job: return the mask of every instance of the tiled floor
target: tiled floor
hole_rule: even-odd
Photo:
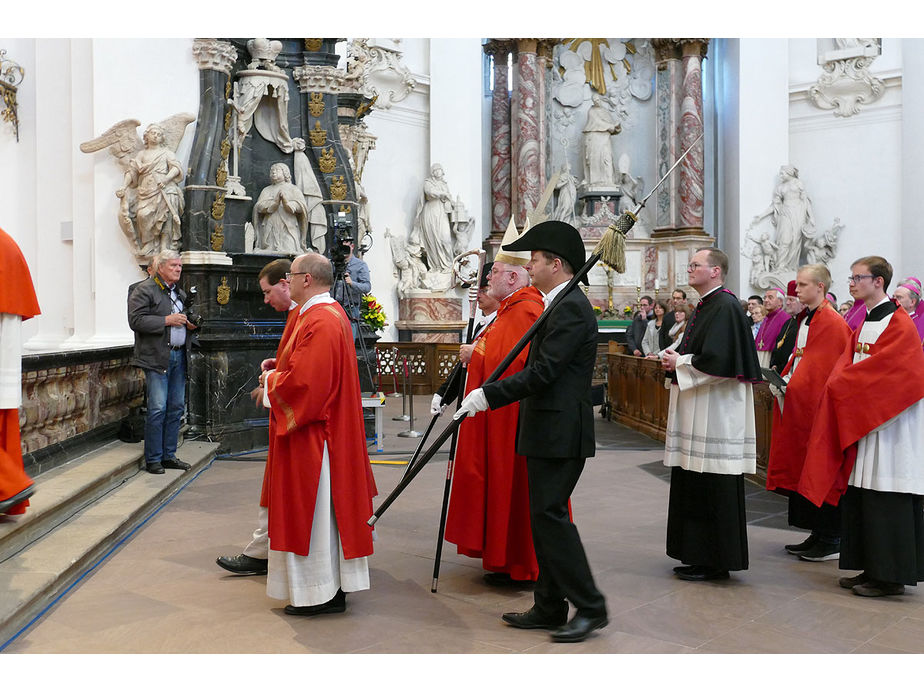
[[[573,498],[574,515],[598,584],[608,600],[610,625],[581,644],[552,644],[546,631],[521,631],[504,626],[500,613],[530,607],[529,592],[489,587],[483,582],[480,562],[456,555],[451,545],[445,545],[437,594],[430,592],[437,527],[446,469],[444,453],[428,465],[378,521],[375,553],[371,560],[372,590],[348,596],[347,613],[313,618],[288,617],[282,611],[284,603],[266,598],[264,577],[233,577],[214,564],[218,554],[239,553],[253,529],[263,464],[258,458],[218,460],[117,551],[8,648],[11,653],[830,653],[924,653],[924,585],[909,589],[904,596],[876,600],[857,597],[837,586],[837,562],[813,563],[798,560],[782,551],[783,544],[801,539],[802,533],[779,528],[780,499],[755,487],[748,500],[757,506],[749,526],[750,568],[721,583],[688,583],[675,578],[663,549],[668,488],[661,466],[662,445],[622,427],[598,420],[598,455],[589,461]],[[392,435],[408,425],[390,420],[402,400],[388,399],[386,453],[374,455],[377,460],[406,460],[419,440]],[[374,469],[382,500],[402,477],[403,465],[376,464]],[[425,412],[429,398],[418,397],[415,409]],[[414,428],[425,429],[428,419],[419,419]]]

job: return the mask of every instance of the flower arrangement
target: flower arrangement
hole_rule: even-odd
[[[633,314],[635,310],[633,306],[631,305],[626,305],[623,309],[623,314],[627,317],[631,317]]]
[[[376,331],[381,330],[386,324],[386,316],[382,307],[374,296],[370,294],[364,294],[361,299],[360,316],[369,327]]]
[[[592,305],[594,314],[598,319],[602,316],[603,312],[603,310],[600,306],[594,305]]]

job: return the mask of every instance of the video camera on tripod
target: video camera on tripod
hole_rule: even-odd
[[[352,231],[352,225],[343,213],[339,213],[331,222],[330,227],[332,231],[332,242],[330,248],[330,258],[333,265],[335,279],[342,278],[345,272],[347,259],[351,252],[351,248],[345,244],[354,242]]]

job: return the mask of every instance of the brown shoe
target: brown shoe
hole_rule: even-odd
[[[839,586],[845,589],[852,589],[857,586],[869,581],[871,578],[864,572],[861,573],[853,577],[843,577],[838,580]]]
[[[878,597],[904,594],[905,588],[903,584],[870,580],[870,581],[852,588],[853,593],[865,597]]]

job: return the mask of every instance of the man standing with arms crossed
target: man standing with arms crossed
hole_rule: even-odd
[[[297,305],[290,297],[289,282],[286,278],[292,263],[287,259],[277,259],[264,266],[258,276],[259,284],[265,303],[277,311],[287,313],[286,323],[277,350],[275,358],[265,359],[261,364],[261,373],[275,367],[282,345],[286,343],[298,317]],[[267,527],[268,515],[266,506],[267,498],[266,479],[264,475],[264,485],[261,493],[260,508],[258,514],[258,528],[253,532],[252,540],[240,555],[232,556],[221,556],[216,559],[217,564],[228,571],[241,575],[265,575],[267,571],[268,541]],[[259,386],[250,393],[255,403],[262,407],[263,387]],[[275,426],[274,419],[269,417],[269,440],[273,439]]]
[[[532,337],[527,363],[522,371],[472,391],[462,403],[456,418],[520,401],[516,452],[527,457],[531,527],[539,571],[532,608],[524,613],[503,613],[503,621],[516,628],[552,630],[551,639],[557,642],[578,642],[608,623],[605,599],[595,585],[579,534],[568,513],[568,501],[588,458],[595,455],[591,384],[596,355],[597,323],[591,306],[584,293],[574,289],[565,296]],[[527,270],[535,287],[543,293],[546,310],[585,261],[584,243],[577,229],[561,221],[547,221],[530,228],[517,241],[501,247],[506,251],[532,250]],[[568,601],[576,607],[575,615],[568,622]]]

